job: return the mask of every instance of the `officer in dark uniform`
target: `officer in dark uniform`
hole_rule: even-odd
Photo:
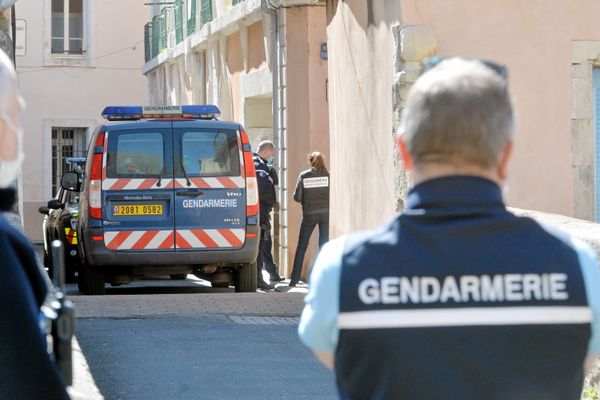
[[[398,144],[406,169],[412,172],[413,185],[404,213],[374,232],[356,234],[330,242],[321,250],[311,274],[311,285],[299,327],[300,338],[327,366],[334,367],[341,399],[458,399],[465,400],[546,399],[580,399],[584,373],[584,362],[600,352],[600,270],[590,246],[529,219],[515,216],[506,209],[501,194],[512,146],[513,116],[504,67],[487,62],[454,58],[442,61],[421,76],[409,91]]]
[[[274,144],[270,141],[266,140],[259,143],[257,150],[253,158],[256,172],[259,195],[260,209],[261,238],[259,244],[259,253],[257,258],[258,288],[265,290],[270,290],[274,288],[274,285],[265,282],[262,276],[262,271],[265,260],[265,255],[271,252],[271,248],[272,242],[270,238],[271,225],[270,220],[270,214],[276,202],[276,194],[273,180],[268,162],[274,157],[276,150]],[[274,264],[269,266],[269,273],[272,281],[278,281],[282,280],[277,273],[276,269],[273,269]]]
[[[294,200],[302,204],[302,219],[297,248],[295,253],[291,278],[289,286],[293,287],[297,285],[300,279],[305,255],[314,228],[318,225],[319,229],[319,247],[321,248],[329,239],[329,172],[325,164],[324,157],[320,152],[315,151],[310,153],[308,157],[310,168],[300,173],[294,193]]]

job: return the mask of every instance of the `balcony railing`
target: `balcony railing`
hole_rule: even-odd
[[[198,0],[174,0],[173,6],[164,7],[159,14],[153,16],[152,22],[147,23],[144,27],[145,49],[145,58],[146,62],[158,56],[161,52],[182,42],[186,36],[190,36],[197,31],[197,12],[200,11],[199,20],[201,25],[212,21],[213,17],[212,0],[199,0],[199,8],[198,5]],[[245,0],[232,0],[232,4],[237,4]]]

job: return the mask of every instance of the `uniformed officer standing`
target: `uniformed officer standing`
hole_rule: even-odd
[[[303,266],[305,254],[309,244],[310,238],[315,227],[319,225],[319,249],[329,240],[329,172],[326,167],[323,155],[319,152],[315,151],[308,154],[308,160],[310,168],[300,173],[294,193],[294,200],[302,204],[302,220],[300,228],[298,243],[294,257],[292,274],[289,286],[294,287],[299,283]]]
[[[270,214],[276,202],[276,196],[275,189],[268,162],[274,157],[276,150],[274,145],[271,141],[265,140],[259,143],[257,150],[253,158],[256,172],[259,195],[260,211],[261,237],[259,243],[259,252],[257,260],[258,288],[265,290],[269,290],[275,288],[272,284],[265,282],[262,276],[262,271],[266,253],[271,251],[270,229],[271,231]],[[273,265],[269,265],[269,273],[272,281],[282,281]]]
[[[340,397],[355,399],[459,399],[463,400],[536,399],[580,399],[585,360],[600,352],[600,271],[590,246],[527,218],[517,217],[506,210],[501,192],[512,147],[513,116],[504,67],[487,62],[454,58],[429,63],[432,67],[415,82],[406,101],[398,144],[406,169],[412,172],[413,185],[404,213],[374,232],[351,235],[328,243],[319,254],[311,275],[311,284],[299,328],[300,339],[328,366],[334,368]]]

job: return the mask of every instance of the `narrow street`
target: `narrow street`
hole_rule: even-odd
[[[206,287],[203,281],[193,278],[185,281],[156,280],[140,281],[128,286],[108,289],[106,296],[84,296],[79,294],[75,284],[70,284],[68,290],[71,300],[75,303],[78,317],[77,338],[99,392],[106,399],[337,399],[332,373],[318,363],[311,353],[299,342],[296,331],[304,294],[300,288],[288,293],[264,293],[236,294],[229,290]],[[78,387],[82,398],[90,398],[93,392],[89,384]],[[81,392],[81,388],[90,391],[89,396]]]

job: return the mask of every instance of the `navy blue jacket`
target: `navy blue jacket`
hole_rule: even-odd
[[[262,206],[272,208],[276,202],[276,194],[272,174],[274,173],[268,165],[266,160],[255,153],[253,159],[256,172],[259,195],[259,200]]]
[[[46,282],[37,265],[34,251],[27,239],[0,215],[0,387],[0,399],[30,400],[47,399],[67,399],[68,397],[57,369],[47,353],[46,342],[38,323],[40,308],[44,301],[47,291]],[[4,190],[0,190],[0,198],[10,195]]]
[[[583,363],[587,353],[591,332],[591,314],[578,253],[567,241],[548,231],[531,219],[517,217],[505,210],[499,186],[483,178],[458,176],[429,180],[415,187],[409,195],[407,211],[375,233],[354,235],[348,238],[342,255],[338,322],[339,338],[335,355],[335,369],[341,397],[356,399],[432,399],[475,400],[536,399],[552,400],[579,399],[583,378]]]

